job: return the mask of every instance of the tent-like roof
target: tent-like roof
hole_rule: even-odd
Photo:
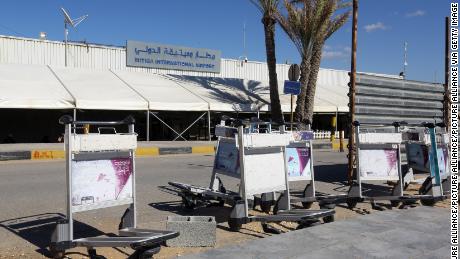
[[[74,108],[74,101],[72,97],[57,79],[49,67],[40,65],[28,65],[6,64],[0,64],[0,108],[13,108],[36,109],[63,109]]]
[[[52,69],[63,84],[70,92],[74,96],[76,108],[81,109],[114,110],[148,110],[148,104],[145,99],[129,87],[113,73],[109,70],[95,70],[76,68],[53,68]]]
[[[209,108],[208,102],[178,84],[174,81],[163,75],[138,72],[118,71],[113,71],[117,76],[136,91],[148,101],[150,110],[186,111],[207,111]]]
[[[205,77],[178,75],[169,75],[168,77],[175,82],[191,92],[201,97],[209,103],[209,109],[212,111],[231,111],[248,112],[260,110],[269,102],[268,100],[263,98],[263,95],[269,91],[268,86],[257,81],[231,78]]]
[[[141,72],[84,69],[27,65],[0,64],[0,108],[59,109],[73,108],[84,109],[111,110],[145,110],[182,111],[210,111],[245,112],[268,111],[270,107],[269,83],[245,79],[175,75],[163,75]],[[346,71],[322,69],[319,73],[315,98],[314,112],[348,112],[347,84],[349,79]],[[291,96],[283,93],[284,82],[279,81],[278,85],[283,112],[290,112]],[[294,110],[296,101],[294,97]]]

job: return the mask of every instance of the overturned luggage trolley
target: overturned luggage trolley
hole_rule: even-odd
[[[178,189],[178,193],[183,199],[184,204],[188,206],[197,202],[213,200],[232,205],[232,210],[228,221],[231,231],[239,231],[242,225],[251,222],[263,222],[261,223],[288,221],[302,222],[324,218],[326,223],[336,211],[330,209],[316,210],[291,210],[289,200],[284,210],[279,210],[277,215],[249,215],[249,201],[253,199],[255,195],[260,195],[265,193],[284,192],[289,190],[286,168],[285,151],[290,139],[290,135],[283,132],[273,133],[253,133],[246,131],[242,126],[238,126],[237,141],[231,135],[235,136],[235,128],[221,126],[218,130],[220,136],[211,181],[209,188],[174,182],[168,183]],[[239,193],[227,192],[216,175],[219,173],[229,175],[240,179],[240,188]]]
[[[150,258],[160,250],[160,244],[167,240],[178,236],[177,232],[142,229],[136,228],[135,165],[134,153],[137,145],[137,135],[134,131],[134,120],[131,116],[122,121],[111,122],[79,121],[72,121],[71,116],[62,116],[59,122],[65,125],[66,176],[66,185],[67,189],[66,198],[66,218],[58,221],[51,238],[50,250],[54,258],[63,258],[66,250],[79,246],[87,247],[90,258],[105,258],[96,254],[96,247],[130,247],[136,251],[128,258]],[[73,217],[74,213],[111,207],[122,205],[130,205],[122,216],[119,226],[119,236],[111,237],[90,237],[74,239]],[[86,124],[98,126],[99,133],[77,134],[78,128]],[[128,125],[129,133],[116,133],[115,125]],[[111,130],[114,134],[100,134],[104,131]]]
[[[430,180],[432,184],[429,192],[421,195],[405,195],[403,186],[404,182],[401,166],[401,154],[400,149],[402,141],[402,132],[360,132],[360,123],[356,121],[352,124],[355,128],[356,154],[356,169],[354,174],[355,180],[353,181],[348,193],[347,204],[350,209],[354,208],[358,202],[371,201],[373,206],[375,201],[382,200],[389,200],[394,207],[399,205],[399,203],[408,204],[414,203],[418,200],[426,201],[433,204],[437,201],[444,199],[445,197],[442,193],[442,188],[439,181],[439,170],[432,171],[434,175]],[[376,181],[397,181],[390,196],[369,196],[363,195],[362,184],[363,181],[371,182]],[[424,124],[430,129],[432,124]]]

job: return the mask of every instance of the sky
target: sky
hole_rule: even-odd
[[[242,56],[247,56],[249,60],[266,61],[263,27],[259,10],[248,0],[170,0],[166,1],[154,0],[123,1],[119,0],[3,0],[0,9],[0,34],[38,38],[41,31],[46,32],[49,40],[63,40],[63,18],[59,7],[66,7],[73,19],[88,13],[88,18],[75,29],[70,29],[69,40],[120,46],[125,46],[127,40],[132,40],[220,50],[223,58],[237,59]],[[442,83],[444,79],[444,17],[450,15],[450,0],[359,0],[357,67],[358,71],[390,74],[398,74],[403,70],[404,56],[404,42],[408,42],[407,59],[407,79]],[[342,28],[329,38],[324,47],[321,68],[350,70],[351,30],[351,18]],[[300,63],[300,54],[278,25],[276,31],[276,54],[278,63]]]

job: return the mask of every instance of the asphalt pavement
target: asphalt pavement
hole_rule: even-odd
[[[46,249],[55,224],[46,224],[47,219],[53,220],[55,216],[58,217],[65,213],[65,160],[39,161],[31,161],[10,161],[0,162],[0,259],[6,249],[22,251],[31,256],[26,258],[36,258],[35,255],[47,254]],[[214,159],[214,155],[190,154],[188,155],[172,155],[136,158],[136,193],[139,227],[159,229],[165,229],[166,216],[183,213],[179,197],[160,190],[159,186],[166,186],[169,180],[188,183],[208,187]],[[315,155],[315,173],[317,181],[317,191],[331,194],[338,193],[345,193],[348,188],[346,184],[346,154],[328,150],[316,150]],[[116,207],[75,214],[75,238],[100,234],[104,232],[116,234],[120,218],[124,211],[125,206]],[[227,190],[237,190],[237,180],[231,177],[221,176]],[[220,226],[218,230],[225,235],[229,231],[225,226],[226,216],[222,217],[216,214],[216,219]],[[421,216],[414,220],[419,220],[421,225],[414,226],[408,233],[419,235],[415,230],[431,217]],[[330,235],[338,230],[333,228],[328,231],[322,232],[316,235]],[[237,236],[226,236],[230,240],[244,238],[249,234]],[[304,187],[303,183],[292,184],[293,189],[300,189]],[[437,217],[444,222],[448,222],[442,213]],[[388,188],[375,185],[385,192]],[[400,213],[409,213],[416,210],[410,209]],[[297,236],[310,241],[311,237]],[[288,233],[287,238],[291,236],[302,235]],[[203,212],[206,216],[213,208]],[[361,212],[351,212],[360,217]],[[445,228],[436,229],[440,234]],[[348,222],[347,218],[342,218],[342,222]],[[426,210],[419,210],[422,215]],[[271,256],[263,257],[259,258],[274,258]],[[341,207],[342,211],[350,211]],[[426,223],[432,225],[438,223]],[[283,234],[279,238],[287,235]]]
[[[350,220],[334,222],[270,237],[254,240],[241,245],[231,246],[207,251],[201,254],[186,256],[181,258],[193,259],[198,258],[215,258],[226,259],[237,258],[241,259],[252,258],[312,258],[319,259],[340,258],[344,259],[353,258],[449,258],[450,248],[449,232],[450,228],[449,219],[449,210],[429,207],[420,207],[411,209],[385,211],[355,218]]]

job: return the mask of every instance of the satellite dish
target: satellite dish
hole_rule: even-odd
[[[70,16],[66,10],[62,7],[61,6],[61,10],[64,16],[65,22],[65,23],[69,24],[73,27],[74,26],[73,23],[72,18],[71,20]]]
[[[87,15],[85,15],[75,19],[71,19],[71,18],[68,12],[62,7],[61,6],[61,10],[64,16],[64,20],[65,24],[69,24],[70,25],[74,28],[85,19],[89,16]]]

